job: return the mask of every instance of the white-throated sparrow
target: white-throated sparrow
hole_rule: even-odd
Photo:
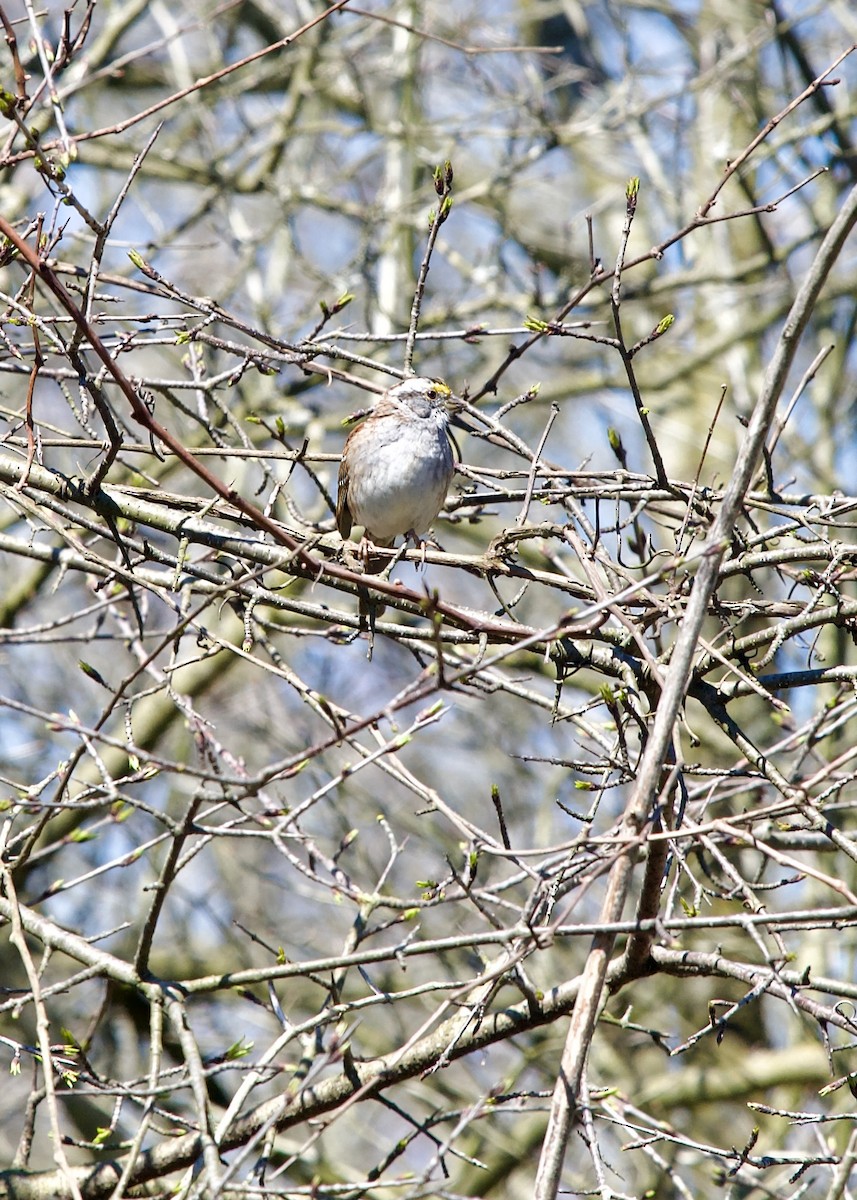
[[[344,446],[339,473],[336,512],[337,526],[342,538],[348,538],[354,524],[363,526],[366,541],[380,547],[390,547],[400,533],[415,537],[427,530],[442,508],[456,466],[448,433],[449,411],[454,404],[450,389],[443,382],[423,377],[411,377],[385,391],[362,422],[351,431]],[[367,572],[380,571],[384,560],[372,560],[365,554]]]
[[[414,376],[385,391],[366,418],[347,436],[339,470],[336,518],[340,534],[347,539],[354,524],[363,526],[367,539],[381,547],[390,547],[398,534],[416,535],[429,527],[442,508],[455,467],[448,431],[448,410],[453,399],[449,388],[440,381]]]

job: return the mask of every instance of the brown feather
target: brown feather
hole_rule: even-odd
[[[342,538],[347,539],[350,535],[353,523],[352,515],[348,506],[347,497],[348,471],[344,454],[339,466],[337,499],[336,506],[336,518],[337,528]],[[346,449],[348,444],[346,440]]]

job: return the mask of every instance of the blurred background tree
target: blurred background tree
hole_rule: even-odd
[[[857,1149],[853,1126],[857,888],[855,821],[855,280],[857,19],[847,2],[653,5],[518,0],[448,5],[104,1],[97,6],[5,4],[0,191],[3,313],[0,353],[0,920],[0,1040],[8,1076],[0,1103],[0,1196],[433,1196],[846,1196]],[[433,543],[390,553],[391,573],[373,581],[372,629],[357,614],[362,560],[334,531],[335,475],[348,419],[409,370],[445,379],[462,400],[461,462]]]

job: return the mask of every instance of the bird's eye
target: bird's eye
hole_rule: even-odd
[[[437,390],[432,388],[428,390],[426,394],[428,399],[433,401],[438,398],[438,394]]]

